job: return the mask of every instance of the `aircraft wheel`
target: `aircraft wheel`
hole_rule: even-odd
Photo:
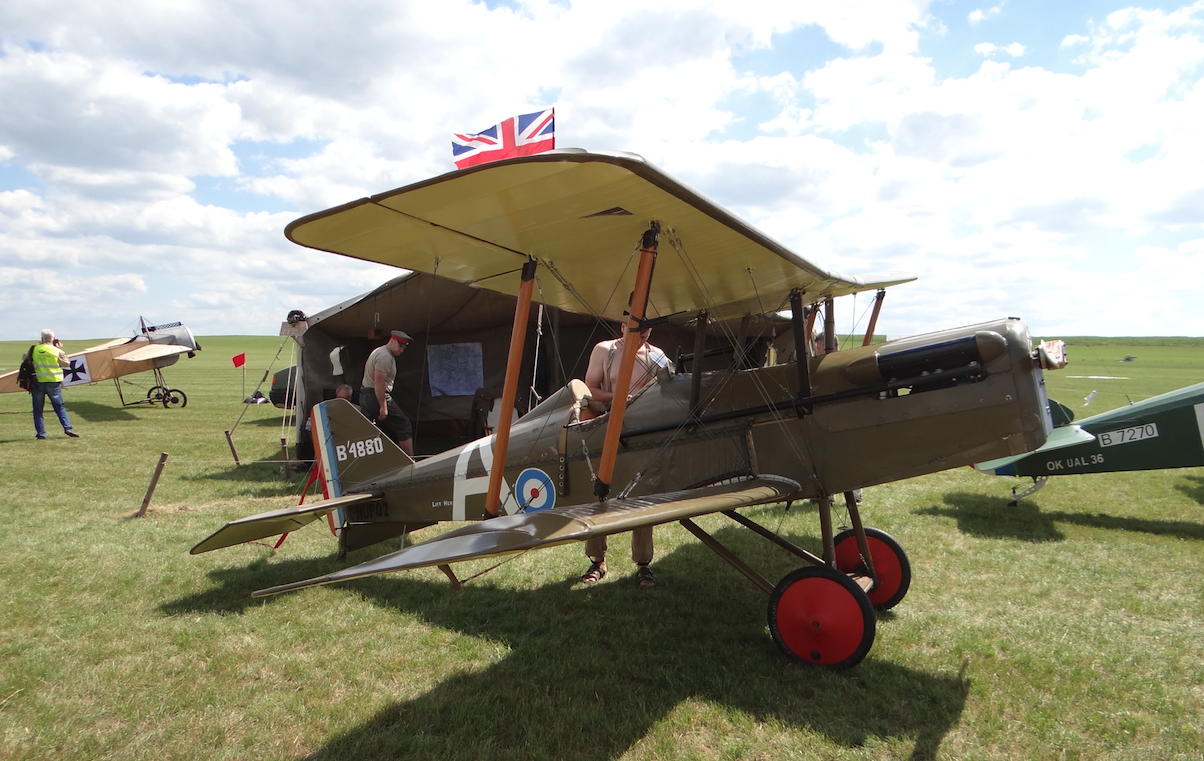
[[[183,391],[176,389],[166,390],[162,401],[165,408],[182,407],[186,407],[187,403],[187,398]]]
[[[792,659],[833,669],[849,668],[860,662],[872,647],[876,630],[876,617],[872,606],[864,591],[843,572],[823,566],[807,566],[789,574],[779,583],[770,597],[768,609],[768,624],[772,635],[779,648]]]
[[[164,398],[168,393],[168,389],[163,386],[156,385],[149,388],[146,395],[149,401],[155,403],[159,403],[163,402]]]
[[[879,584],[867,594],[874,607],[879,610],[887,610],[900,603],[909,590],[911,579],[911,570],[908,556],[898,542],[888,534],[878,529],[865,528],[867,542]],[[854,531],[850,529],[838,534],[835,538],[835,560],[837,569],[846,573],[866,573],[858,548]]]

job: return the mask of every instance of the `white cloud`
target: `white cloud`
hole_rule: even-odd
[[[851,273],[911,268],[923,277],[890,297],[882,329],[897,334],[1019,313],[1042,331],[1092,332],[1106,298],[1122,299],[1132,279],[1197,271],[1204,231],[1204,82],[1204,2],[1170,12],[1129,8],[1094,25],[1058,30],[1079,56],[1074,74],[1004,62],[1026,54],[1022,42],[974,47],[986,60],[969,76],[938,76],[936,63],[919,52],[920,34],[947,33],[926,2],[694,2],[520,2],[516,10],[457,0],[435,3],[202,2],[44,0],[0,5],[0,179],[0,271],[4,283],[62,281],[74,291],[60,310],[41,313],[12,286],[1,286],[4,338],[22,337],[53,323],[65,336],[103,337],[112,333],[98,313],[122,326],[138,315],[184,321],[201,333],[274,333],[288,309],[319,310],[384,281],[395,271],[296,247],[283,239],[282,228],[297,216],[450,171],[449,133],[480,129],[508,115],[555,105],[560,145],[637,151],[824,266]],[[1162,308],[1127,318],[1126,330],[1204,333],[1204,314],[1178,284],[1166,301],[1183,310],[1171,324]],[[801,51],[774,50],[808,24],[820,28],[841,50],[818,67],[794,68]],[[214,177],[270,210],[292,205],[298,212],[235,210],[197,188]],[[732,59],[751,50],[781,64],[750,73]],[[971,23],[1000,17],[1003,3],[972,13]],[[1048,298],[1048,282],[1076,284]],[[737,125],[758,135],[733,140]]]
[[[1000,47],[992,43],[981,43],[974,46],[974,50],[981,55],[988,56],[998,52],[1005,53],[1014,57],[1018,57],[1023,56],[1025,49],[1024,45],[1017,43],[1012,43],[1004,47]]]
[[[968,15],[967,20],[972,26],[992,18],[999,16],[1002,11],[1002,2],[999,6],[995,6],[988,9],[975,9]]]

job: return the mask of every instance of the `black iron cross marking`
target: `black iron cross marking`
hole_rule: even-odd
[[[70,376],[71,382],[79,382],[82,377],[86,379],[87,375],[86,367],[83,363],[73,359],[69,368],[64,371],[65,375]]]

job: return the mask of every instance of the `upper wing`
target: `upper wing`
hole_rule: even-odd
[[[1011,475],[1011,473],[997,474],[996,470],[1003,468],[1020,460],[1040,453],[1072,446],[1094,440],[1095,436],[1084,430],[1078,425],[1068,425],[1054,428],[1044,445],[1033,451],[1022,454],[974,464],[974,468],[984,473],[999,475]]]
[[[714,486],[657,495],[539,511],[494,518],[449,532],[422,543],[325,576],[252,592],[253,596],[261,596],[386,572],[444,564],[488,556],[508,554],[616,533],[738,507],[784,500],[800,490],[798,482],[775,476],[760,476]]]
[[[565,310],[622,319],[635,269],[629,256],[652,220],[660,222],[663,231],[650,300],[649,317],[707,308],[717,318],[781,311],[792,288],[803,291],[808,302],[915,280],[907,272],[858,277],[828,271],[791,252],[740,219],[633,154],[593,153],[571,149],[479,165],[301,218],[286,227],[286,237],[300,245],[429,273],[513,295],[519,290],[518,270],[529,256],[539,261],[542,272],[539,300]]]
[[[151,360],[185,353],[194,350],[188,346],[161,344],[147,344],[131,351],[113,357],[115,361],[130,362],[135,362]]]

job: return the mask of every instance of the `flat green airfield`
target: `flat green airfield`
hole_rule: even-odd
[[[879,618],[876,644],[865,662],[848,672],[832,673],[790,663],[777,650],[766,629],[764,595],[675,524],[656,529],[658,588],[639,589],[622,539],[614,543],[608,578],[589,589],[577,581],[586,565],[578,545],[522,555],[454,592],[436,569],[387,575],[253,601],[249,591],[342,568],[323,522],[290,536],[279,550],[259,542],[194,557],[187,550],[228,520],[296,503],[303,477],[280,472],[281,410],[243,403],[282,344],[278,337],[208,337],[199,355],[165,371],[168,382],[189,395],[186,408],[121,407],[111,381],[64,392],[80,440],[64,438],[47,406],[48,441],[35,442],[25,393],[0,396],[4,531],[0,538],[0,759],[803,759],[964,758],[1199,759],[1204,745],[1204,470],[1190,469],[1055,478],[1036,496],[1009,508],[1010,489],[1027,481],[984,476],[966,468],[865,490],[865,520],[895,536],[910,555],[914,582],[905,601]],[[1204,380],[1204,339],[1072,339],[1068,368],[1046,374],[1049,393],[1083,417]],[[796,566],[789,556],[718,515],[699,522],[768,577],[778,579]],[[819,546],[814,509],[778,505],[746,512],[805,547]],[[147,517],[134,518],[162,452],[170,456]],[[1,342],[0,364],[12,369],[29,342]],[[126,399],[145,397],[148,374],[127,379]],[[395,542],[351,554],[358,563],[397,547]],[[229,358],[248,353],[247,386]],[[223,432],[231,429],[243,466],[235,466]],[[459,573],[463,577],[490,567],[482,561]],[[72,340],[69,352],[95,343]],[[287,345],[275,369],[289,364]]]

